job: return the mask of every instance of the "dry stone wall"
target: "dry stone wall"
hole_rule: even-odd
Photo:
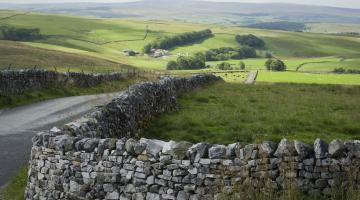
[[[351,141],[343,142],[335,140],[328,144],[318,138],[312,146],[299,141],[282,140],[279,144],[270,141],[259,144],[248,144],[236,143],[227,145],[166,141],[142,138],[135,140],[137,131],[145,122],[158,114],[176,109],[176,96],[181,92],[185,92],[221,79],[211,75],[200,75],[186,78],[165,78],[157,83],[146,83],[134,86],[114,100],[110,104],[79,121],[71,123],[60,129],[56,128],[39,134],[34,138],[25,197],[29,199],[74,199],[149,200],[172,199],[182,200],[211,199],[224,199],[222,194],[231,193],[240,194],[245,187],[256,191],[276,193],[290,188],[294,188],[308,193],[326,196],[339,187],[360,187],[360,141]]]
[[[91,87],[99,84],[106,81],[111,81],[118,80],[125,77],[127,74],[120,73],[98,74],[94,74],[76,73],[72,72],[68,73],[61,73],[53,71],[39,70],[5,70],[0,72],[0,95],[22,94],[27,91],[29,91],[47,88],[62,87],[65,85],[71,85],[79,87]]]

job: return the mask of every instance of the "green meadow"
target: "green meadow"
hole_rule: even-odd
[[[257,77],[257,82],[262,82],[285,83],[296,83],[319,84],[329,84],[350,85],[360,85],[360,74],[327,74],[321,73],[317,74],[311,73],[289,72],[278,72],[260,71]]]
[[[342,139],[359,139],[360,129],[360,115],[359,111],[360,91],[360,86],[313,85],[305,84],[263,84],[249,85],[230,83],[217,83],[208,87],[181,95],[179,99],[180,109],[176,112],[164,114],[153,120],[142,136],[153,138],[171,140],[185,140],[194,142],[227,143],[232,143],[236,141],[245,142],[257,142],[267,140],[279,141],[283,138],[298,139],[311,143],[319,137],[329,141],[335,138]]]
[[[335,65],[341,63],[341,64],[346,62],[340,62],[341,58],[333,57],[320,57],[318,58],[288,58],[282,59],[286,65],[288,71],[297,71],[295,70],[304,71],[316,71],[320,68],[315,68],[316,64],[322,64],[323,68],[320,67],[321,71],[331,71],[339,65]],[[206,62],[212,67],[216,67],[216,65],[221,63],[223,62],[227,62],[234,66],[239,66],[239,62],[244,62],[247,70],[264,70],[266,69],[264,65],[267,60],[268,59],[262,58],[251,58],[253,59],[232,60],[220,61],[216,61]],[[354,65],[349,65],[349,68],[354,69],[357,67],[356,63],[356,59],[352,64]],[[328,63],[332,63],[334,65],[327,65]]]

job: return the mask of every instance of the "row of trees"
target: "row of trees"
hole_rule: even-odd
[[[360,74],[360,70],[353,69],[349,69],[347,70],[343,68],[335,68],[334,71],[334,73],[343,74],[343,73],[354,74]]]
[[[235,38],[236,40],[240,45],[247,46],[259,49],[264,49],[265,47],[265,42],[261,39],[255,36],[255,35],[250,34],[248,35],[237,35]]]
[[[190,32],[177,35],[160,39],[152,43],[145,45],[144,49],[144,53],[150,53],[152,49],[170,49],[174,47],[189,44],[203,40],[209,38],[213,36],[212,31],[209,29],[208,29],[196,32]]]
[[[6,40],[21,41],[27,41],[39,39],[42,37],[40,33],[40,29],[36,28],[32,29],[19,28],[9,27],[1,27],[0,29],[1,31],[2,39]]]
[[[237,66],[233,67],[230,63],[224,62],[223,62],[219,64],[218,63],[217,68],[220,70],[245,70],[245,64],[244,62],[240,62],[239,65],[240,66]]]
[[[179,56],[176,61],[169,61],[167,65],[167,70],[183,70],[202,69],[207,68],[205,60],[205,55],[202,53],[196,53],[195,55],[191,57]]]
[[[217,49],[212,49],[208,51],[205,52],[205,55],[206,61],[220,61],[232,59],[237,59],[254,58],[257,56],[256,51],[254,48],[246,46],[242,46],[244,47],[237,48],[225,47]]]

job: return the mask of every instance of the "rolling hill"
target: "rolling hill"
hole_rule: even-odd
[[[238,45],[234,38],[238,34],[253,34],[265,40],[267,46],[267,50],[272,52],[275,56],[283,59],[325,57],[332,56],[336,57],[341,56],[349,59],[360,57],[360,42],[359,38],[319,34],[254,29],[237,27],[168,21],[152,20],[120,19],[109,19],[87,18],[36,13],[31,13],[24,15],[19,15],[1,21],[1,25],[25,28],[39,28],[45,37],[43,39],[29,42],[24,42],[25,45],[95,57],[126,65],[132,65],[136,67],[147,69],[165,69],[167,61],[175,59],[177,53],[194,53],[204,51],[212,48],[227,47],[236,47]],[[200,43],[175,48],[171,50],[172,56],[164,58],[156,59],[145,56],[128,57],[121,52],[125,49],[133,49],[141,52],[144,45],[159,38],[190,31],[202,30],[210,27],[215,36]],[[150,31],[146,38],[143,37],[147,26]],[[5,11],[7,15],[12,14],[7,11]],[[5,16],[1,11],[0,15]]]

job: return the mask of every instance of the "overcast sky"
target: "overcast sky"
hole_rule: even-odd
[[[246,2],[263,2],[267,3],[274,2],[295,3],[308,4],[313,5],[317,5],[334,6],[339,7],[356,8],[360,8],[360,0],[300,0],[302,1],[296,0],[212,0],[215,1],[220,1],[218,2],[225,1]],[[134,1],[132,0],[0,0],[0,3],[50,3],[55,2],[53,3],[64,2],[103,2],[108,3],[119,2]]]

